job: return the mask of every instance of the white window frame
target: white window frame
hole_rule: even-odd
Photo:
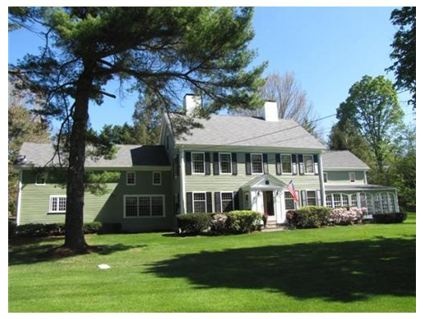
[[[356,180],[356,173],[354,172],[349,172],[348,177],[349,177],[349,181],[352,183],[354,183]],[[354,179],[353,177],[354,175]]]
[[[219,171],[220,175],[232,175],[233,171],[232,162],[232,154],[227,152],[219,152]],[[229,155],[229,162],[230,172],[222,172],[221,157],[221,155]]]
[[[235,205],[234,204],[234,192],[232,191],[221,191],[220,194],[220,199],[221,211],[224,212],[223,199],[223,193],[229,194],[229,192],[232,196],[232,201],[231,199],[232,207],[230,211],[234,210]]]
[[[36,174],[35,183],[35,185],[40,186],[44,186],[46,185],[47,177],[47,173],[45,172],[41,173]],[[43,177],[44,182],[43,183],[39,183],[39,177]]]
[[[260,175],[264,174],[264,170],[263,155],[262,153],[250,153],[250,157],[251,173],[253,175]],[[253,167],[253,163],[252,159],[253,155],[260,155],[261,161],[261,172],[254,172]]]
[[[285,206],[285,210],[295,210],[297,208],[297,204],[295,200],[292,197],[291,193],[288,191],[284,191],[283,198],[283,199]],[[292,200],[294,208],[288,208],[286,205],[286,201],[288,200]],[[290,198],[286,198],[286,195],[289,194]]]
[[[303,154],[303,164],[304,168],[303,166],[304,174],[307,175],[314,175],[314,155],[312,154]],[[308,157],[311,157],[312,163],[312,172],[307,172],[306,158]]]
[[[134,171],[127,171],[126,174],[126,185],[129,186],[135,186],[136,184],[137,177],[136,176],[136,172]],[[128,180],[128,178],[130,174],[134,174],[134,181],[133,183],[129,183]]]
[[[317,203],[317,194],[315,190],[306,190],[305,193],[306,199],[305,197],[305,202],[306,206],[315,206]],[[308,194],[309,192],[313,192],[314,194],[315,203],[313,204],[309,204],[308,201],[309,197]]]
[[[65,210],[59,210],[59,198],[65,198],[65,200],[67,196],[65,195],[50,195],[49,198],[49,207],[48,212],[51,214],[65,214],[66,212],[66,207]],[[54,211],[52,207],[53,206],[52,204],[54,199],[57,199],[58,201],[57,205],[58,209]]]
[[[206,192],[201,192],[197,191],[192,193],[192,209],[193,213],[207,213],[208,208],[207,207],[207,197]],[[203,212],[195,212],[195,194],[204,194],[204,198],[206,198],[202,201],[204,201],[205,205],[205,211]],[[196,202],[201,202],[202,200],[196,200]],[[221,196],[220,197],[221,199]]]
[[[147,218],[164,218],[165,216],[165,195],[163,194],[126,194],[124,195],[123,196],[123,218],[126,219]],[[126,198],[128,197],[136,197],[137,199],[137,216],[126,216]],[[141,197],[145,197],[150,198],[150,215],[140,215],[139,210],[140,212],[140,199]],[[152,197],[161,197],[162,201],[162,215],[152,215]]]
[[[152,174],[152,185],[155,186],[161,186],[162,184],[162,173],[159,171],[153,171]],[[159,183],[155,183],[155,174],[158,174],[159,176]]]
[[[285,154],[280,154],[281,165],[281,169],[282,175],[293,175],[293,167],[292,154],[288,154],[284,153]],[[283,167],[283,157],[285,156],[289,156],[290,160],[290,171],[288,172],[284,172]]]
[[[191,166],[192,174],[195,175],[205,175],[206,169],[205,156],[205,152],[191,152]],[[195,167],[193,158],[193,154],[202,154],[203,158],[203,172],[195,172]]]

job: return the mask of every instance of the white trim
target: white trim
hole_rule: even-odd
[[[123,218],[125,219],[156,218],[162,218],[166,217],[165,214],[165,195],[163,194],[124,194],[123,197]],[[126,216],[126,198],[128,197],[136,197],[137,199],[137,210],[138,208],[137,216]],[[139,213],[139,197],[149,197],[150,199],[150,216],[140,216]],[[152,197],[161,197],[162,199],[162,215],[160,216],[152,216]]]
[[[194,206],[195,201],[194,197],[195,193],[198,194],[204,194],[205,196],[205,201],[204,199],[205,205],[205,212],[203,213],[207,213],[208,209],[207,205],[207,198],[206,191],[193,191],[192,194],[192,213],[195,213],[195,204]],[[199,202],[202,200],[196,200]]]
[[[250,153],[250,159],[251,171],[251,175],[263,175],[264,173],[264,166],[263,157],[263,153]],[[253,166],[252,155],[260,155],[261,161],[261,172],[256,172],[256,174],[253,170]]]
[[[137,177],[136,176],[136,172],[134,171],[126,171],[126,185],[129,186],[135,186],[136,184]],[[134,174],[134,183],[128,183],[128,178],[129,174]]]
[[[221,212],[223,212],[222,193],[223,194],[224,193],[231,193],[232,195],[232,209],[230,210],[234,210],[235,208],[234,197],[235,199],[235,192],[233,191],[220,191],[220,200]]]
[[[293,164],[294,164],[292,160],[292,154],[284,153],[280,153],[280,162],[281,174],[284,175],[293,175]],[[290,160],[290,172],[284,172],[283,169],[283,162],[282,157],[284,156],[289,156]]]
[[[161,186],[162,184],[162,173],[159,171],[153,171],[152,174],[152,185],[155,186]],[[155,183],[155,179],[154,175],[156,174],[159,174],[159,183]]]
[[[16,225],[20,226],[21,214],[21,209],[22,191],[22,171],[23,170],[19,171],[19,178],[18,187],[17,204],[16,221]]]
[[[232,153],[226,152],[219,152],[218,155],[219,171],[219,175],[232,175],[233,171],[232,158]],[[229,155],[229,161],[230,169],[230,173],[224,173],[222,172],[221,163],[221,154],[224,154]]]
[[[186,198],[185,179],[185,173],[186,175],[185,168],[185,161],[184,152],[181,148],[179,152],[180,168],[180,213],[184,214],[187,212],[186,207]]]
[[[49,202],[48,213],[51,214],[65,214],[66,212],[66,207],[65,210],[59,210],[59,200],[57,204],[58,206],[58,210],[54,211],[52,209],[52,199],[55,198],[66,198],[67,196],[62,194],[60,195],[50,195],[49,198]]]
[[[206,165],[205,156],[205,152],[190,152],[191,156],[191,167],[192,175],[206,175]],[[195,172],[194,166],[193,155],[194,154],[203,154],[203,172]]]

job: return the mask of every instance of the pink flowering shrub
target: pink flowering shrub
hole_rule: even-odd
[[[351,207],[350,208],[344,207],[338,207],[340,208],[335,208],[331,210],[329,217],[329,223],[332,225],[349,225],[353,224],[360,223],[362,222],[363,216],[367,209],[363,208]]]

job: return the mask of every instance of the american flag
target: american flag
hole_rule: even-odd
[[[287,188],[291,195],[293,200],[297,202],[298,202],[299,198],[298,200],[298,195],[295,189],[295,186],[292,180],[288,183],[288,184]]]

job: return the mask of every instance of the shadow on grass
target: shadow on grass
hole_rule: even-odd
[[[9,265],[31,264],[40,262],[51,261],[74,256],[73,254],[61,253],[61,244],[57,243],[60,238],[45,238],[41,239],[33,238],[18,241],[9,246]],[[92,246],[89,253],[101,255],[108,255],[117,252],[124,251],[135,248],[145,247],[147,245],[131,245],[116,244],[112,245],[102,245]]]
[[[333,243],[315,243],[231,249],[217,252],[203,252],[183,255],[151,265],[148,271],[160,277],[171,278],[187,278],[200,289],[214,288],[262,289],[283,293],[300,299],[319,298],[330,301],[349,302],[368,299],[369,297],[378,295],[415,296],[415,236],[411,238],[378,238],[374,240],[353,241]]]

